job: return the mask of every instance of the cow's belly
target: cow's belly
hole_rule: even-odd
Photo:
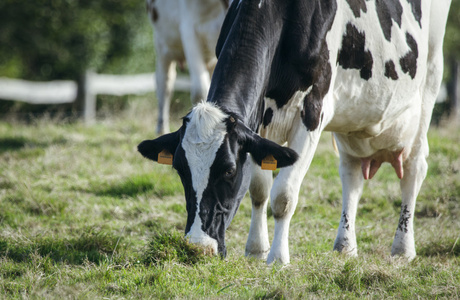
[[[353,71],[343,70],[338,70],[335,80],[333,96],[329,98],[325,101],[332,101],[332,105],[328,106],[332,109],[332,117],[325,130],[337,132],[343,134],[353,134],[364,138],[377,136],[388,129],[393,126],[401,126],[394,123],[401,123],[401,119],[407,118],[411,118],[413,114],[419,114],[422,103],[422,99],[420,91],[420,79],[401,78],[397,81],[393,81],[383,77],[376,76],[367,81],[362,79],[358,76],[354,76]]]
[[[396,152],[406,149],[404,154],[408,155],[408,149],[411,148],[421,122],[422,100],[420,76],[413,79],[404,75],[399,80],[393,81],[387,78],[375,76],[368,81],[363,80],[357,76],[350,76],[352,72],[344,69],[338,71],[334,86],[334,95],[328,100],[333,102],[332,117],[325,130],[335,132],[338,140],[342,146],[341,150],[356,157],[369,157],[382,150]]]
[[[340,145],[340,150],[345,152],[350,155],[363,158],[372,156],[385,151],[389,153],[398,153],[403,152],[403,159],[405,159],[409,154],[420,127],[421,117],[421,108],[416,106],[412,106],[399,113],[397,118],[383,121],[379,123],[371,124],[354,131],[336,131],[335,136]]]

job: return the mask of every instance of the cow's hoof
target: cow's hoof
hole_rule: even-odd
[[[342,255],[344,255],[348,257],[358,257],[358,253],[356,249],[346,250],[338,251],[340,250],[334,249],[334,251],[336,251],[340,253]]]
[[[334,247],[333,250],[338,252],[344,255],[351,257],[357,257],[358,255],[357,246],[355,245],[351,245],[347,243],[339,242],[341,241],[337,241],[334,243]]]
[[[413,260],[416,256],[415,244],[413,234],[408,234],[402,233],[399,231],[397,231],[392,245],[391,254],[393,256],[398,256],[406,259],[409,261]]]
[[[412,261],[416,256],[415,248],[414,250],[410,249],[406,249],[393,247],[391,252],[391,256],[394,257],[398,257],[403,258],[408,261]]]
[[[280,255],[282,254],[276,255],[271,252],[270,252],[267,258],[267,262],[266,260],[267,265],[271,265],[275,263],[277,264],[286,265],[290,263],[290,259],[289,255]]]
[[[269,249],[265,251],[251,252],[250,252],[246,250],[245,255],[246,257],[250,257],[262,260],[266,260],[269,252]]]

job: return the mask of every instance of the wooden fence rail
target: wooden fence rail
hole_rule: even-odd
[[[99,74],[89,71],[87,71],[83,79],[79,82],[67,80],[62,80],[46,82],[35,82],[18,79],[13,79],[0,77],[0,99],[20,101],[32,104],[62,104],[76,102],[80,95],[83,106],[83,115],[85,122],[91,122],[95,120],[96,112],[96,96],[100,94],[121,96],[128,94],[143,94],[157,90],[154,79],[154,73],[150,73],[131,75],[117,75]],[[191,85],[189,77],[177,77],[174,89],[180,91],[189,91]]]
[[[0,78],[0,99],[20,101],[32,104],[57,104],[74,102],[77,96],[77,83],[72,81],[61,81],[39,82],[34,82],[18,79]]]

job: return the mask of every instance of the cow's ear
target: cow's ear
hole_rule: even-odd
[[[281,146],[267,139],[263,138],[251,131],[250,133],[246,135],[245,143],[244,148],[250,153],[254,160],[258,165],[262,165],[262,161],[272,156],[277,161],[276,166],[278,168],[286,167],[291,165],[295,163],[298,158],[298,154],[293,150],[287,147]]]
[[[146,140],[142,142],[138,145],[138,151],[145,157],[154,161],[158,161],[158,157],[159,153],[165,150],[170,153],[174,154],[179,144],[180,140],[180,130],[175,132],[164,135],[156,139],[152,140]]]

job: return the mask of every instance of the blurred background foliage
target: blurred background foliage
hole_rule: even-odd
[[[444,43],[444,52],[446,57],[456,59],[457,61],[460,60],[460,0],[452,0],[446,31]]]
[[[57,79],[77,79],[85,70],[90,69],[103,73],[122,74],[128,74],[144,72],[153,72],[154,64],[154,54],[152,38],[152,32],[145,9],[145,4],[143,0],[105,0],[101,1],[81,0],[37,0],[33,1],[19,0],[1,0],[0,5],[0,76],[45,81]]]
[[[99,73],[128,74],[154,71],[154,52],[151,29],[145,9],[145,2],[141,0],[105,0],[101,1],[81,0],[1,0],[0,5],[0,76],[32,80],[77,79],[87,69],[92,69]],[[448,23],[445,42],[446,57],[460,59],[460,0],[453,0]]]

